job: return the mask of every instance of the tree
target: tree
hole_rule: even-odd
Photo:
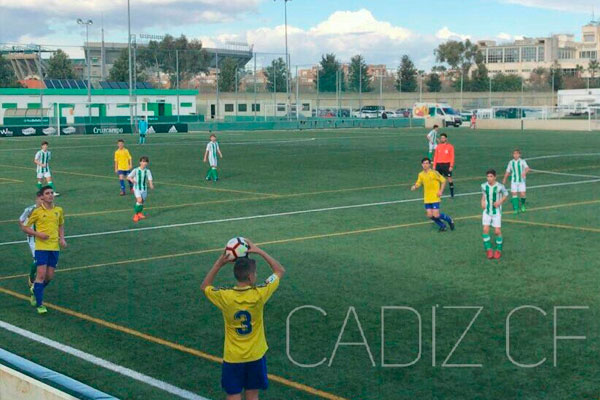
[[[436,73],[430,73],[427,78],[426,83],[429,92],[440,92],[442,87],[442,84],[439,75]]]
[[[122,82],[128,82],[129,78],[129,64],[128,49],[123,49],[120,53],[118,58],[114,62],[109,73],[109,78],[111,81]],[[147,77],[143,70],[143,68],[139,62],[137,62],[136,71],[136,81],[146,81]]]
[[[202,42],[196,39],[189,41],[185,35],[175,38],[171,35],[167,35],[160,41],[150,41],[147,46],[141,47],[137,49],[137,59],[143,68],[154,71],[159,76],[160,72],[168,73],[173,87],[177,79],[176,71],[179,71],[179,81],[189,81],[199,73],[208,71],[210,58],[202,46]]]
[[[433,72],[443,72],[447,71],[447,68],[443,65],[436,65],[438,66],[433,66],[431,70]]]
[[[590,73],[590,77],[593,79],[598,71],[600,71],[600,63],[596,60],[590,60],[588,64],[588,72]]]
[[[363,92],[368,92],[372,90],[370,83],[370,77],[368,74],[368,69],[364,59],[361,55],[357,55],[353,57],[352,56],[349,68],[348,84],[349,90],[356,92],[362,91]]]
[[[582,65],[578,64],[577,64],[575,68],[575,75],[577,78],[581,78],[581,76],[584,71],[584,67]]]
[[[434,50],[434,54],[438,62],[447,63],[453,70],[457,70],[459,66],[463,60],[463,54],[465,51],[465,45],[461,42],[453,40],[449,40],[448,42],[442,43]]]
[[[287,67],[285,62],[283,58],[279,57],[279,58],[272,61],[271,65],[266,68],[267,83],[266,86],[268,92],[286,92],[286,75]]]
[[[47,71],[46,76],[51,79],[75,79],[75,73],[72,62],[69,57],[65,52],[59,49],[48,59]]]
[[[563,88],[563,80],[564,76],[563,71],[556,60],[552,66],[551,65],[550,72],[548,75],[548,84],[552,86],[552,84],[555,91],[559,90]]]
[[[471,79],[467,79],[466,85],[464,85],[468,91],[481,92],[489,90],[490,77],[488,76],[488,72],[487,68],[483,62],[477,64],[477,68],[472,72]]]
[[[397,72],[396,87],[399,91],[404,92],[415,92],[417,88],[417,70],[413,63],[408,55],[403,55],[401,60],[401,64]]]
[[[228,57],[220,61],[219,78],[219,90],[223,92],[234,92],[236,89],[236,74],[237,76],[237,84],[239,89],[239,84],[238,65],[236,61],[232,57]]]
[[[521,91],[523,80],[519,75],[513,74],[509,74],[498,73],[494,77],[492,81],[492,90],[498,92],[510,92]]]
[[[10,63],[4,56],[0,54],[0,87],[20,87],[19,83]]]
[[[321,60],[317,84],[320,92],[336,92],[338,88],[338,81],[340,78],[339,87],[343,92],[345,89],[344,75],[341,71],[341,66],[333,53],[328,53],[330,54],[323,55]]]

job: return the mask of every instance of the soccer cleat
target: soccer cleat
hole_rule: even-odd
[[[494,253],[494,258],[496,259],[500,259],[501,257],[501,251],[497,250]]]
[[[47,308],[45,306],[41,305],[40,307],[37,307],[37,313],[41,315],[44,314],[48,312]]]
[[[141,212],[140,212],[137,214],[139,219],[144,219],[147,217]]]
[[[448,223],[451,231],[453,231],[455,229],[455,225],[453,220],[451,218],[449,223],[448,221]]]
[[[140,218],[139,217],[139,213],[136,213],[133,217],[133,222],[137,222],[136,223],[138,222]]]
[[[493,259],[494,256],[493,251],[492,249],[488,249],[486,252],[487,258],[489,259]]]
[[[526,211],[525,205],[522,205],[520,209],[521,214],[522,213],[525,213]]]
[[[126,195],[125,191],[121,191],[120,194],[120,196],[125,196]]]
[[[37,305],[37,303],[33,290],[33,284],[30,288],[31,295],[30,298],[30,305],[34,307],[38,306]]]

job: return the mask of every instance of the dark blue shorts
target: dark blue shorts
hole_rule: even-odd
[[[249,390],[266,390],[268,387],[266,356],[264,356],[260,359],[255,361],[243,363],[233,363],[223,362],[222,371],[222,377],[221,381],[222,387],[228,395],[240,394],[244,389]]]
[[[123,176],[127,177],[127,175],[131,172],[128,170],[118,170],[117,173],[117,175],[125,175]]]
[[[59,256],[59,251],[41,250],[35,250],[35,258],[37,266],[45,265],[49,267],[56,268],[58,262]]]
[[[424,206],[426,210],[430,209],[439,210],[440,208],[440,202],[435,202],[437,203],[425,203]]]

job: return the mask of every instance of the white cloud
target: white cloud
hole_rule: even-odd
[[[406,28],[394,25],[386,21],[377,20],[369,10],[363,9],[355,11],[337,11],[333,13],[325,20],[305,30],[294,26],[288,26],[288,39],[290,56],[293,64],[308,65],[315,65],[324,53],[334,53],[339,60],[346,62],[353,56],[357,54],[362,54],[368,63],[384,63],[390,65],[398,65],[403,54],[410,54],[412,59],[419,65],[423,59],[431,58],[435,44],[438,40],[434,37],[419,35]],[[274,27],[264,27],[246,32],[245,37],[248,43],[254,44],[256,51],[270,53],[279,53],[268,56],[259,56],[264,63],[269,63],[271,59],[284,54],[284,25]]]
[[[441,29],[437,31],[435,37],[441,40],[462,40],[471,39],[471,35],[465,35],[453,32],[447,27],[446,26]]]
[[[70,28],[75,29],[75,19],[80,18],[91,18],[98,26],[103,15],[107,31],[122,34],[127,24],[127,0],[109,0],[105,1],[91,0],[0,0],[0,28],[1,42],[20,41],[20,37],[29,34],[40,36]],[[171,30],[175,27],[196,24],[210,24],[234,21],[245,15],[257,12],[260,0],[137,0],[131,4],[132,30],[138,32],[148,29],[157,29]]]
[[[581,13],[591,13],[594,7],[595,6],[599,6],[595,0],[571,0],[567,1],[563,0],[502,0],[504,3],[515,4],[529,7],[563,11]]]

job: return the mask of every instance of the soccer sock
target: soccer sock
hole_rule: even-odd
[[[31,282],[34,282],[35,280],[36,275],[37,271],[37,263],[34,261],[33,261],[30,267],[30,278]]]
[[[432,159],[433,153],[432,152],[428,152],[428,157],[431,161]]]
[[[119,180],[121,191],[124,192],[125,192],[125,181],[122,179]]]
[[[492,246],[491,245],[491,238],[489,234],[482,234],[483,242],[485,251],[486,250],[490,250]]]
[[[218,175],[217,170],[216,168],[212,168],[212,173],[213,179],[214,181],[218,180]]]
[[[444,213],[440,213],[440,217],[439,218],[449,223],[451,223],[452,222],[452,218]]]
[[[527,198],[523,197],[519,200],[521,201],[521,205],[525,205],[526,199]]]
[[[43,300],[44,284],[40,282],[35,282],[34,285],[33,290],[36,301],[36,303],[37,307],[41,307]]]
[[[437,225],[441,228],[445,228],[447,226],[439,219],[441,218],[435,217],[431,217],[431,220]]]
[[[210,167],[207,172],[206,177],[207,180],[210,180],[212,177],[212,167]]]
[[[496,239],[496,248],[498,251],[502,251],[503,243],[503,238],[499,236],[497,236]]]
[[[518,211],[519,203],[519,199],[516,197],[512,197],[511,200],[511,202],[513,206],[514,211]]]
[[[141,212],[143,208],[143,205],[139,203],[136,202],[135,207],[134,205],[134,210],[136,214]]]
[[[42,187],[42,183],[41,182],[37,182],[36,187],[37,185],[37,187],[39,191]]]
[[[48,186],[49,186],[53,189],[51,190],[55,190],[55,189],[54,185],[52,181],[48,181],[50,182],[47,182]]]
[[[454,196],[454,183],[452,182],[449,183],[449,187],[451,195],[452,196]]]

